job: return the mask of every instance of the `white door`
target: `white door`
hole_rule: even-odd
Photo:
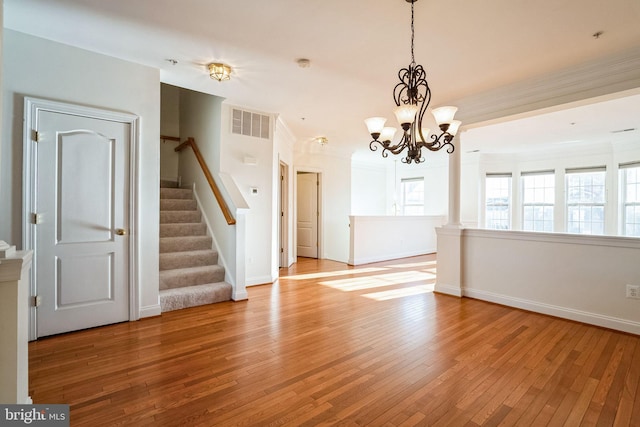
[[[318,190],[319,182],[317,173],[297,173],[297,255],[303,257],[318,258],[318,219],[319,215],[318,206]]]
[[[37,215],[34,220],[35,262],[35,286],[40,304],[37,309],[37,337],[44,336],[129,320],[128,228],[129,154],[131,124],[51,111],[42,111],[38,114],[35,175],[35,211]]]

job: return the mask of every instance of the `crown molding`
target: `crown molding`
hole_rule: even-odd
[[[640,48],[634,48],[603,59],[542,76],[466,97],[455,102],[459,107],[458,115],[467,128],[476,127],[501,118],[520,115],[533,111],[556,108],[561,105],[631,90],[640,90]]]

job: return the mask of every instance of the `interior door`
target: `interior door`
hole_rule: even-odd
[[[34,217],[35,253],[35,283],[39,304],[37,310],[37,337],[44,336],[129,320],[128,229],[128,209],[130,124],[52,111],[41,111],[37,120],[38,141],[36,145],[35,201],[36,213]]]
[[[319,182],[317,173],[297,173],[297,255],[303,257],[318,258],[318,219],[319,215],[318,206],[318,190]]]

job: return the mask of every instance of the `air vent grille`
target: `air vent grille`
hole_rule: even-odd
[[[270,120],[269,116],[233,108],[232,111],[232,133],[242,135],[256,137],[264,139],[269,139],[270,135]]]

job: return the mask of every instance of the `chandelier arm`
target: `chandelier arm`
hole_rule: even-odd
[[[432,135],[433,142],[429,143],[425,143],[423,146],[431,151],[438,151],[447,146],[447,153],[451,154],[455,151],[455,147],[452,142],[454,136],[446,132],[444,132],[439,135]]]

